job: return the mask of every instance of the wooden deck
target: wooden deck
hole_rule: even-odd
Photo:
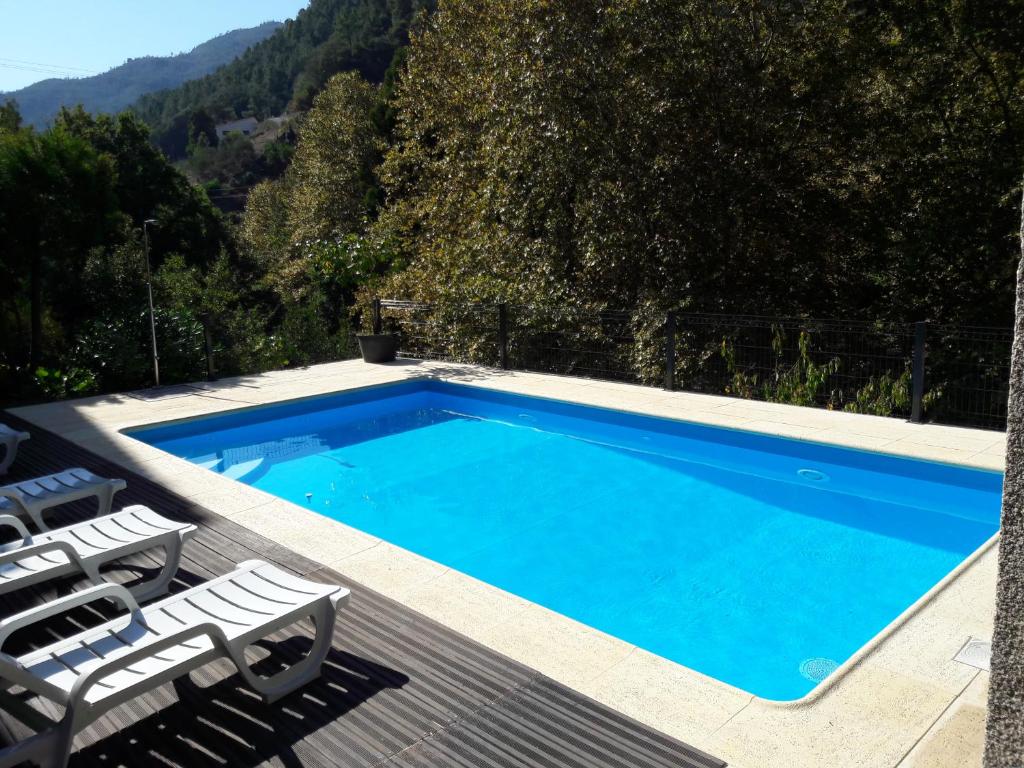
[[[1,421],[32,432],[32,439],[23,445],[7,483],[79,465],[106,476],[126,478],[129,487],[115,497],[115,509],[130,503],[143,503],[167,516],[198,523],[202,531],[186,547],[175,590],[229,571],[234,563],[253,558],[268,560],[307,578],[350,586],[354,597],[337,622],[333,648],[320,679],[274,705],[265,705],[243,686],[227,662],[216,663],[115,710],[78,736],[72,766],[354,766],[460,766],[467,768],[546,766],[596,766],[608,768],[722,767],[725,763],[650,729],[325,568],[58,437],[0,411]],[[8,696],[0,704],[0,742],[19,739],[30,733],[21,720],[32,721],[37,710],[53,714],[46,703]],[[105,617],[98,609],[82,609],[26,638],[13,638],[15,654]],[[308,635],[271,636],[253,661],[266,672],[274,669],[274,659],[296,659],[308,645]],[[3,614],[74,587],[65,583],[14,599],[0,598]],[[111,579],[128,580],[154,567],[156,561],[141,557],[110,572]],[[62,516],[70,521],[89,512],[72,504]]]

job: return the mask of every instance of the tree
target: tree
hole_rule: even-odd
[[[0,135],[0,234],[6,246],[8,285],[27,292],[29,306],[28,363],[34,369],[42,362],[44,350],[44,314],[49,306],[56,315],[68,317],[81,302],[81,296],[67,276],[79,273],[90,248],[104,241],[118,220],[114,191],[115,168],[109,157],[99,154],[85,141],[62,128],[55,128],[40,135],[25,131]]]
[[[8,98],[0,108],[0,133],[13,133],[20,129],[22,122],[22,118],[18,109],[17,102]]]
[[[292,164],[282,179],[259,183],[250,193],[239,232],[248,252],[266,272],[268,282],[285,302],[299,300],[315,281],[310,270],[311,252],[332,248],[348,236],[362,234],[371,210],[376,184],[372,169],[379,156],[379,138],[371,114],[377,103],[377,89],[351,72],[333,77],[301,125]]]
[[[316,99],[300,130],[300,138],[290,170],[290,192],[287,204],[289,222],[293,243],[360,230],[367,213],[367,193],[374,187],[373,166],[378,154],[377,134],[370,114],[376,103],[376,89],[354,73],[343,73],[332,78]]]
[[[196,147],[216,147],[218,143],[218,137],[216,129],[216,123],[207,110],[201,108],[194,111],[189,118],[188,133],[188,146],[190,150]]]
[[[975,6],[947,0],[851,4],[843,0],[720,4],[667,0],[640,3],[447,0],[414,37],[397,98],[397,138],[381,170],[389,203],[378,224],[403,242],[411,259],[410,272],[393,280],[391,291],[427,299],[566,301],[594,307],[646,306],[714,311],[1001,323],[1008,319],[1015,224],[1006,214],[1005,198],[1016,190],[1024,105],[1012,95],[1024,75],[1021,1]]]
[[[288,220],[287,200],[289,193],[289,184],[287,179],[261,182],[250,191],[239,230],[239,237],[245,250],[280,293],[284,293],[283,285],[291,281],[283,278],[281,273],[290,262],[293,241]]]
[[[189,159],[185,165],[192,176],[201,183],[215,181],[230,188],[243,187],[254,182],[259,169],[258,157],[252,142],[248,137],[237,132],[226,135],[220,143],[215,146],[202,142],[192,145],[189,151]]]
[[[0,254],[0,277],[5,287],[0,303],[0,373],[7,396],[14,388],[34,396],[31,379],[60,380],[55,371],[85,368],[85,379],[103,386],[139,386],[148,375],[143,342],[141,221],[157,217],[151,254],[157,268],[165,257],[177,252],[202,271],[232,244],[221,220],[201,191],[192,187],[149,142],[149,131],[134,115],[92,117],[80,109],[62,111],[51,128],[40,133],[27,130],[0,133],[0,238],[5,245]],[[158,331],[168,335],[170,347],[189,318],[158,317]]]
[[[230,241],[226,226],[203,192],[192,186],[184,175],[174,168],[151,142],[149,129],[139,118],[128,112],[115,116],[102,115],[93,117],[79,107],[73,110],[63,109],[54,122],[55,129],[64,130],[88,142],[98,151],[112,158],[116,169],[116,193],[119,205],[136,227],[141,228],[143,220],[157,218],[161,225],[152,232],[152,253],[157,267],[165,253],[177,252],[186,255],[192,264],[207,264],[216,259],[224,245]]]

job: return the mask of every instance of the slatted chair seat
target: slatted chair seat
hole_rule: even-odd
[[[52,766],[66,766],[74,734],[110,709],[222,656],[232,660],[242,678],[266,700],[271,703],[317,677],[331,645],[337,608],[350,597],[346,588],[303,580],[263,561],[242,562],[233,572],[141,608],[126,589],[110,584],[95,586],[0,622],[0,689],[17,685],[66,707],[64,717],[55,727],[0,752],[0,766],[12,765],[29,758]],[[1,651],[11,633],[97,599],[112,599],[123,604],[127,614],[99,626],[15,659]],[[266,679],[251,671],[244,654],[246,647],[270,634],[309,618],[313,619],[317,632],[306,658]]]
[[[0,475],[5,475],[16,457],[19,444],[24,441],[30,438],[29,433],[16,430],[0,422],[0,445],[3,449],[3,454],[0,458]]]
[[[167,519],[145,506],[135,505],[115,513],[32,536],[17,517],[0,514],[0,526],[12,527],[22,539],[0,547],[0,595],[49,580],[82,573],[96,583],[101,581],[99,569],[105,565],[128,556],[159,548],[164,549],[164,566],[155,578],[141,582],[131,589],[137,600],[144,601],[160,595],[167,589],[178,567],[184,542],[196,533],[196,526]]]
[[[0,487],[0,512],[29,518],[41,532],[49,529],[42,516],[45,510],[85,498],[96,497],[98,503],[97,516],[107,515],[111,511],[113,495],[127,486],[124,480],[102,478],[82,468],[72,468],[65,471]]]

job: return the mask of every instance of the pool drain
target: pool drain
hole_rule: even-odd
[[[801,676],[816,683],[822,681],[838,668],[839,664],[834,660],[822,657],[815,657],[804,660],[799,666]]]
[[[817,482],[825,481],[829,479],[828,475],[818,470],[806,468],[797,471],[797,474],[801,477],[805,479]]]

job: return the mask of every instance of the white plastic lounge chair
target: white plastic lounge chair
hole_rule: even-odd
[[[164,549],[164,564],[156,577],[133,586],[130,591],[138,601],[150,600],[164,593],[178,568],[183,544],[197,532],[196,526],[167,519],[145,506],[135,505],[116,513],[33,536],[17,517],[0,514],[0,526],[12,527],[22,539],[0,546],[0,595],[56,578],[81,573],[97,584],[103,581],[99,571],[101,566],[124,557],[160,547]]]
[[[30,438],[29,433],[15,430],[0,422],[0,444],[4,449],[4,454],[0,461],[0,475],[5,475],[14,460],[20,443]]]
[[[0,690],[17,685],[65,707],[64,716],[52,727],[0,752],[0,768],[31,759],[47,768],[66,766],[75,734],[109,710],[220,657],[230,658],[244,680],[268,702],[273,702],[316,678],[331,647],[336,610],[350,595],[346,588],[303,580],[262,561],[246,561],[233,572],[140,609],[128,591],[115,584],[98,585],[0,622]],[[123,604],[127,615],[18,658],[3,653],[3,645],[14,631],[104,597]],[[255,674],[247,664],[243,649],[264,637],[310,616],[316,624],[316,636],[305,659],[266,679]]]
[[[40,531],[47,531],[48,527],[42,518],[44,510],[77,500],[95,496],[98,501],[97,517],[110,513],[114,494],[127,486],[124,480],[101,478],[82,468],[72,468],[59,473],[0,487],[0,513],[28,517]]]

